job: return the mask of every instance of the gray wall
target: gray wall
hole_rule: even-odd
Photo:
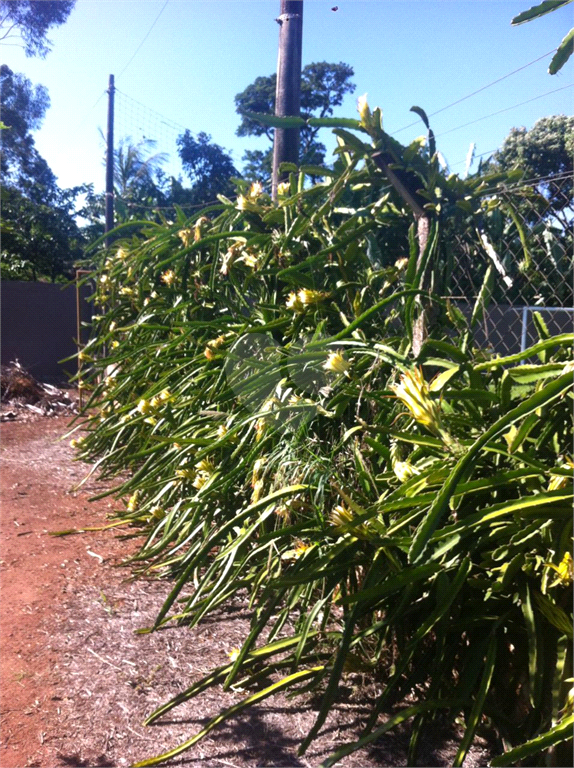
[[[4,365],[16,360],[37,379],[47,381],[63,381],[78,370],[75,361],[64,363],[58,362],[76,353],[76,290],[74,284],[67,286],[38,282],[1,281],[1,360]],[[87,286],[81,286],[81,320],[90,321],[90,304],[85,300],[92,290]]]

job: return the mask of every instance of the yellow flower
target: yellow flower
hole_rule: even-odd
[[[194,232],[190,229],[183,229],[178,232],[178,237],[182,240],[184,247],[189,247],[192,243],[194,239]]]
[[[104,274],[100,276],[100,280],[99,280],[101,284],[106,284],[109,280],[109,279],[108,275]]]
[[[248,202],[246,198],[242,195],[238,195],[236,207],[241,211],[247,210],[248,206]]]
[[[234,662],[238,657],[240,653],[240,649],[236,648],[232,648],[232,650],[228,652],[228,656],[231,662]]]
[[[159,506],[154,506],[150,511],[151,516],[157,519],[161,519],[165,514],[164,510]]]
[[[558,566],[551,563],[545,563],[546,567],[550,568],[556,571],[558,575],[555,580],[550,586],[552,587],[557,585],[566,586],[572,583],[574,574],[574,569],[572,556],[570,552],[566,552],[563,557],[562,560]]]
[[[120,346],[120,342],[117,340],[113,340],[111,343],[111,348],[114,349],[118,348]]]
[[[117,251],[116,257],[120,260],[125,260],[128,256],[127,250],[126,252],[121,246]]]
[[[92,358],[87,354],[83,351],[78,352],[78,360],[82,362],[89,362],[93,361],[93,358]]]
[[[196,489],[201,490],[210,479],[210,475],[206,473],[200,472],[195,478],[192,484]]]
[[[201,472],[208,474],[212,474],[215,468],[213,462],[208,459],[203,459],[195,465],[196,469]]]
[[[108,328],[109,332],[113,332],[116,329],[117,325],[116,321],[111,321],[109,324]]]
[[[154,416],[149,416],[144,419],[144,423],[145,422],[153,426],[155,426],[157,423],[157,418],[153,417]]]
[[[407,257],[402,257],[404,258],[399,258],[395,263],[395,265],[396,269],[402,272],[403,271],[407,268],[409,260]]]
[[[303,304],[300,300],[297,293],[291,292],[288,297],[286,303],[287,310],[288,309],[298,313],[302,313],[305,308]]]
[[[297,295],[299,300],[303,306],[307,306],[319,303],[324,300],[328,296],[325,292],[309,289],[300,289]]]
[[[258,180],[252,183],[249,193],[249,197],[256,198],[263,194],[263,186]]]
[[[353,519],[353,515],[344,505],[338,504],[332,510],[329,517],[330,522],[333,527],[343,529],[347,528]]]
[[[167,388],[161,391],[158,396],[159,400],[163,402],[167,402],[173,399],[173,397]]]
[[[400,383],[389,387],[408,409],[412,417],[435,434],[440,436],[441,430],[440,407],[437,402],[431,399],[429,384],[424,380],[420,368],[415,368],[401,375]]]
[[[122,287],[119,292],[121,296],[122,295],[129,296],[133,295],[134,292],[132,288],[128,287]]]
[[[295,560],[302,556],[305,552],[311,548],[311,544],[307,544],[301,541],[300,540],[294,550],[294,554]]]
[[[188,468],[181,468],[177,469],[175,473],[177,477],[184,479],[193,479],[195,476],[195,470]]]
[[[323,367],[324,369],[335,373],[344,374],[348,371],[350,364],[344,357],[342,353],[333,351],[331,351],[326,362],[324,363]]]
[[[290,183],[288,182],[282,182],[278,184],[277,190],[278,196],[287,196],[290,192]]]
[[[226,436],[228,430],[227,426],[222,424],[221,426],[220,424],[217,430],[217,435],[220,439]]]
[[[150,402],[143,398],[139,400],[137,406],[137,410],[143,415],[149,414],[152,409]]]
[[[371,116],[371,112],[367,100],[367,93],[357,98],[357,109],[362,122],[365,127],[369,125]]]
[[[261,472],[267,461],[267,456],[262,456],[254,462],[252,473],[252,486],[254,487],[256,482],[258,481],[261,475]]]
[[[556,475],[551,473],[551,478],[548,484],[547,491],[560,490],[566,487],[572,478],[562,475]],[[574,462],[571,457],[566,457],[560,466],[560,468],[574,470]]]
[[[175,282],[176,278],[175,272],[172,270],[168,270],[161,275],[161,281],[165,283],[167,286],[171,286]]]
[[[420,470],[419,470],[413,465],[407,461],[397,461],[392,464],[393,470],[396,476],[400,481],[404,483],[413,476],[420,474]]]
[[[138,503],[139,494],[137,490],[129,499],[127,505],[127,509],[129,512],[133,512],[137,509]]]

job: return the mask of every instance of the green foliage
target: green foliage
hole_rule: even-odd
[[[0,42],[20,37],[27,56],[37,56],[44,58],[51,49],[51,41],[46,37],[50,28],[65,23],[75,5],[75,0],[0,0]]]
[[[572,2],[572,0],[544,0],[541,3],[521,13],[512,20],[512,25],[519,25],[540,17]],[[574,51],[574,28],[563,38],[550,64],[548,70],[549,74],[553,75],[560,71]]]
[[[351,80],[354,74],[353,68],[344,63],[315,62],[304,67],[301,74],[301,115],[307,122],[311,117],[324,118],[332,115],[334,107],[340,106],[346,93],[354,93],[355,87]],[[235,97],[236,109],[241,116],[241,122],[236,132],[238,136],[265,136],[273,143],[273,131],[270,126],[252,117],[247,113],[257,113],[261,115],[275,115],[276,73],[267,77],[259,77],[242,92]],[[318,139],[319,126],[306,122],[300,133],[300,164],[322,165],[325,159],[325,147]],[[272,164],[272,148],[265,150],[248,150],[244,155],[244,174],[246,178],[266,183],[270,180]]]
[[[184,168],[192,182],[189,198],[190,202],[195,205],[207,205],[217,200],[217,194],[232,194],[234,186],[231,180],[239,175],[229,154],[221,147],[212,141],[209,135],[201,132],[195,137],[187,130],[183,135],[178,138],[178,152]]]
[[[293,174],[274,205],[258,185],[240,184],[240,194],[189,218],[180,211],[175,224],[129,223],[116,230],[117,241],[94,276],[98,313],[92,342],[81,352],[83,387],[91,393],[83,414],[88,433],[79,443],[79,456],[95,462],[104,479],[116,478],[119,503],[113,522],[141,540],[132,564],[138,572],[172,577],[171,590],[151,630],[176,622],[192,625],[236,595],[247,593],[253,614],[249,634],[229,665],[214,670],[150,714],[148,724],[214,685],[246,690],[245,697],[181,745],[138,766],[156,765],[188,749],[223,721],[281,690],[300,696],[312,690],[323,696],[316,721],[300,748],[303,753],[322,726],[344,680],[358,673],[372,675],[382,687],[359,741],[341,746],[323,765],[331,765],[407,719],[414,720],[408,761],[414,765],[420,732],[438,716],[465,724],[455,764],[461,766],[482,721],[539,765],[541,748],[557,748],[566,736],[571,654],[572,528],[572,335],[546,337],[517,357],[499,358],[472,347],[472,330],[443,298],[454,233],[461,234],[485,274],[495,225],[488,209],[497,201],[496,178],[462,180],[442,175],[436,154],[419,143],[403,148],[382,131],[379,111],[360,103],[359,138],[346,127],[337,128],[339,161],[323,182],[306,188],[304,172]],[[409,194],[421,199],[429,219],[429,235],[424,249],[416,241]],[[412,332],[423,311],[431,318],[430,332],[415,359]],[[378,718],[408,698],[411,702],[381,724]],[[373,158],[392,158],[392,177]]]

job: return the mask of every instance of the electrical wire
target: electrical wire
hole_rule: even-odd
[[[119,79],[130,65],[137,54],[151,33],[156,24],[169,2],[169,0],[165,0],[165,2],[151,26],[147,33],[142,40],[136,49],[134,53],[116,79]]]
[[[496,84],[521,71],[547,57],[557,50],[553,49],[545,54],[511,72],[510,72],[480,88],[467,95],[462,97],[451,103],[428,115],[428,117],[432,117],[443,112],[452,107],[459,104]],[[392,136],[418,124],[419,120],[417,120],[404,127],[399,129],[391,134]]]
[[[477,119],[455,127],[439,134],[436,134],[436,138],[442,137],[462,128],[469,126],[489,118],[503,113],[532,102],[545,96],[573,87],[574,83],[572,83],[560,88],[549,91],[532,98],[525,101],[484,116]]]

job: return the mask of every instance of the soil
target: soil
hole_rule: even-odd
[[[194,628],[174,627],[148,634],[135,634],[135,630],[151,626],[170,586],[162,580],[130,579],[130,569],[118,566],[135,550],[136,543],[109,530],[59,537],[49,534],[66,529],[104,526],[113,507],[111,498],[89,501],[102,488],[93,477],[77,490],[73,490],[90,468],[73,460],[73,452],[65,438],[70,417],[58,415],[51,418],[18,419],[1,424],[3,466],[1,534],[1,724],[0,762],[1,768],[126,766],[177,746],[202,728],[208,719],[241,698],[241,693],[214,688],[171,712],[152,727],[142,727],[142,721],[155,708],[215,667],[228,662],[228,651],[240,645],[248,630],[249,614],[239,601]],[[259,766],[316,766],[340,744],[356,738],[369,703],[369,689],[359,676],[349,675],[338,703],[333,708],[318,738],[303,757],[297,757],[297,747],[315,720],[317,701],[275,696],[216,729],[194,747],[165,765],[254,767]],[[383,737],[373,746],[341,760],[341,768],[406,765],[408,722],[404,728]],[[435,724],[422,740],[419,765],[452,766],[458,735]],[[464,764],[468,768],[487,765],[490,753],[487,742],[480,740]]]

